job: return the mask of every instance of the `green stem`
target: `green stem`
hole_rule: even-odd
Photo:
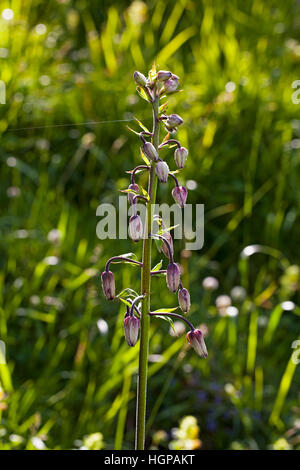
[[[151,207],[154,206],[156,198],[157,180],[155,173],[155,163],[152,162],[149,174],[148,187],[148,192],[150,200],[147,206],[147,211],[145,227],[145,235],[143,247],[143,264],[141,282],[141,293],[145,295],[142,302],[140,326],[139,370],[138,377],[137,400],[136,423],[136,437],[135,446],[136,450],[144,450],[145,442],[146,397],[147,395],[147,374],[148,364],[149,342],[150,318],[148,314],[150,311],[150,293],[151,271],[151,252],[152,240],[149,236],[152,230],[152,214]],[[153,132],[152,143],[158,151],[159,144],[159,123],[158,119],[159,99],[158,93],[155,93],[155,97],[152,104],[153,108]]]

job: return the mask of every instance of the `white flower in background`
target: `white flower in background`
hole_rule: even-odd
[[[230,294],[232,299],[237,302],[242,302],[246,297],[247,293],[245,288],[241,286],[234,286],[231,291]]]
[[[40,437],[39,437],[36,436],[31,438],[31,442],[36,449],[40,450],[44,450],[46,447],[44,443]]]
[[[103,319],[99,319],[97,322],[97,326],[99,330],[100,333],[104,335],[108,333],[108,323]]]
[[[2,11],[2,17],[4,20],[9,21],[13,19],[14,17],[14,13],[12,9],[8,8],[7,8]]]
[[[53,229],[48,233],[47,238],[49,242],[55,244],[61,241],[62,237],[62,232],[60,230],[56,229]]]
[[[204,277],[202,284],[203,288],[206,290],[216,290],[219,286],[219,282],[215,277],[209,276],[205,278]]]
[[[59,258],[55,256],[48,256],[50,257],[46,257],[44,260],[45,263],[52,266],[57,265],[59,262]]]
[[[235,317],[239,314],[239,310],[235,307],[234,306],[231,306],[227,307],[226,311],[226,315],[230,317]]]
[[[46,25],[42,24],[38,24],[37,26],[36,24],[35,30],[38,35],[43,35],[47,32],[47,28]]]
[[[230,307],[232,302],[231,303],[231,298],[227,295],[221,295],[217,297],[216,302],[216,306],[221,316],[226,316],[228,307]]]

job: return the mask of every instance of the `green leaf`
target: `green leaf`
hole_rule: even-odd
[[[146,164],[148,166],[150,166],[150,162],[143,152],[141,148],[140,149],[141,156],[143,160]]]
[[[119,190],[120,192],[125,193],[132,193],[136,195],[140,193],[133,190],[128,188],[128,189],[123,190]]]
[[[132,132],[139,136],[139,133],[131,128],[127,125],[126,127]]]
[[[132,257],[136,259],[137,257],[135,253],[131,252],[130,253],[126,253],[121,255],[117,255],[119,256],[128,258],[132,258]]]
[[[153,63],[152,67],[148,74],[148,77],[150,81],[154,81],[155,80],[157,75],[156,65],[157,64]]]
[[[160,260],[160,262],[154,266],[154,268],[150,271],[154,272],[160,270],[163,264],[163,260]]]
[[[127,254],[115,255],[122,258],[132,258],[137,259],[137,257],[135,253],[125,253]],[[114,264],[123,263],[125,262],[129,264],[133,264],[136,265],[136,263],[132,263],[131,261],[123,260],[112,260],[114,261],[110,261]]]
[[[170,138],[170,133],[167,133],[162,142],[163,143],[169,140]]]
[[[148,102],[150,102],[147,94],[143,88],[138,86],[137,89],[136,87],[138,93],[141,97],[143,99]]]
[[[134,297],[138,296],[138,294],[133,289],[129,288],[125,288],[116,296],[121,299],[121,298],[133,296]]]
[[[150,198],[148,193],[142,186],[142,192],[143,194],[147,199],[149,202]]]
[[[171,308],[163,308],[153,311],[152,313],[156,314],[154,315],[161,313],[170,313],[176,311],[178,309],[178,305],[177,307]]]
[[[159,107],[159,114],[162,114],[168,107],[168,102],[167,102],[163,104]]]
[[[119,297],[120,301],[122,302],[129,307],[131,307],[131,303],[125,299],[121,297]]]
[[[135,117],[134,118],[142,129],[146,132],[150,133],[150,132],[146,126],[140,121]]]
[[[162,226],[162,220],[161,216],[157,215],[159,214],[154,214],[153,219],[159,226]]]
[[[136,170],[135,173],[136,175],[145,171],[146,171],[146,168],[141,168],[143,169]],[[126,173],[131,174],[135,171],[133,170],[126,170]]]
[[[173,320],[169,317],[168,316],[156,315],[157,318],[163,319],[163,320],[168,322],[172,328],[172,329],[174,332],[175,334],[176,332],[174,326]]]
[[[159,230],[158,234],[162,235],[166,232],[169,232],[175,228],[179,226],[179,224],[177,224],[177,225],[162,229]]]

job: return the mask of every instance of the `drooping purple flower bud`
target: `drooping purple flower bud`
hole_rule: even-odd
[[[181,310],[185,313],[189,311],[190,309],[190,296],[189,292],[185,287],[184,289],[183,287],[179,289],[178,294],[178,299]]]
[[[165,123],[168,128],[173,128],[178,126],[182,124],[183,122],[183,120],[179,115],[175,114],[170,114],[165,122]]]
[[[105,271],[101,274],[102,284],[102,288],[105,295],[108,300],[113,300],[115,297],[115,285],[114,276],[112,272],[110,271]]]
[[[180,147],[176,149],[174,153],[174,157],[177,167],[180,169],[184,168],[185,164],[188,154],[188,150],[184,147]]]
[[[158,176],[159,181],[163,183],[166,183],[168,178],[169,170],[168,164],[164,161],[158,161],[158,163],[156,165],[155,171],[157,176]]]
[[[130,189],[136,192],[137,193],[139,193],[139,186],[136,184],[134,183],[129,185],[128,189]],[[133,204],[133,200],[135,196],[136,195],[132,193],[128,193],[128,201],[131,206]]]
[[[177,186],[172,190],[172,194],[175,201],[182,209],[184,207],[186,202],[187,196],[188,193],[186,188],[183,186]]]
[[[167,285],[170,291],[172,292],[176,292],[178,288],[180,280],[180,270],[177,264],[173,262],[168,265],[166,275],[166,279]]]
[[[196,353],[200,355],[200,357],[206,358],[208,355],[207,349],[204,340],[202,332],[199,329],[195,329],[195,330],[188,332],[187,337],[188,342],[189,342],[196,352]]]
[[[131,315],[125,317],[124,322],[124,332],[126,341],[129,346],[134,346],[136,343],[138,338],[139,328],[139,320],[135,316]]]
[[[165,232],[164,234],[163,232],[163,237],[166,239],[170,246],[172,257],[173,255],[173,243],[172,234],[171,236],[170,232]],[[168,247],[166,243],[162,241],[161,250],[167,258],[170,258],[170,255]]]
[[[130,238],[135,242],[136,242],[142,239],[143,235],[143,226],[141,218],[139,215],[134,215],[130,217],[129,222],[129,230]]]
[[[145,76],[141,73],[137,71],[135,71],[133,75],[133,77],[136,83],[141,86],[146,86],[147,82],[147,80]]]
[[[172,74],[172,76],[164,82],[164,89],[166,93],[168,93],[176,91],[179,85],[179,80],[177,76]]]
[[[163,70],[159,71],[158,71],[157,75],[157,79],[161,81],[164,81],[172,77],[172,73],[170,71],[166,71]]]
[[[148,142],[144,142],[142,147],[144,154],[150,158],[151,160],[156,161],[158,160],[158,153],[152,143]]]

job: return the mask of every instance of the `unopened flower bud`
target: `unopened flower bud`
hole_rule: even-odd
[[[136,192],[137,193],[139,193],[139,186],[136,184],[134,183],[129,185],[128,189],[130,189]],[[133,200],[135,196],[136,195],[132,193],[128,193],[128,202],[131,206],[133,204]]]
[[[112,272],[110,271],[104,271],[101,276],[102,282],[102,288],[105,295],[108,300],[113,300],[115,297],[115,285],[114,276]]]
[[[135,242],[136,242],[142,239],[143,235],[143,227],[141,217],[138,215],[134,215],[130,217],[129,222],[129,230],[130,238]]]
[[[164,82],[164,89],[166,93],[168,93],[176,91],[179,85],[179,81],[177,76],[176,75],[172,75],[171,77]]]
[[[185,205],[187,197],[187,190],[186,188],[182,186],[178,186],[173,189],[172,194],[175,201],[182,209]]]
[[[164,81],[172,77],[172,73],[170,71],[166,71],[163,70],[159,71],[158,71],[157,75],[157,79],[161,81]]]
[[[185,313],[189,311],[190,309],[190,296],[189,291],[185,288],[180,288],[178,292],[178,299],[181,310]]]
[[[158,178],[160,182],[165,183],[167,182],[169,172],[169,168],[166,162],[162,161],[159,161],[156,165],[155,171]]]
[[[187,339],[196,352],[196,353],[200,355],[200,357],[206,358],[208,355],[207,349],[205,344],[201,330],[197,329],[194,330],[187,333]]]
[[[178,288],[180,280],[180,270],[177,264],[173,262],[168,265],[166,275],[166,279],[167,285],[170,291],[172,292],[176,292]]]
[[[174,153],[174,157],[177,167],[180,169],[184,168],[185,164],[188,154],[188,150],[184,147],[180,147],[176,149]]]
[[[133,75],[133,77],[136,83],[141,86],[146,86],[147,82],[147,80],[145,76],[141,73],[137,71],[135,71]]]
[[[175,114],[170,114],[165,122],[165,123],[168,128],[173,128],[178,126],[182,124],[183,122],[183,120],[179,115]]]
[[[144,142],[142,147],[144,154],[150,158],[151,160],[156,161],[158,160],[158,153],[152,143],[148,142]]]
[[[170,247],[171,253],[173,256],[173,242],[172,235],[169,233],[171,232],[167,232],[163,233],[163,235],[164,239],[165,238],[168,243]],[[161,250],[167,258],[170,258],[170,252],[166,242],[162,242],[161,249]]]
[[[124,332],[126,341],[129,346],[134,346],[136,343],[138,338],[139,328],[139,320],[135,316],[131,315],[125,317],[124,322]]]

